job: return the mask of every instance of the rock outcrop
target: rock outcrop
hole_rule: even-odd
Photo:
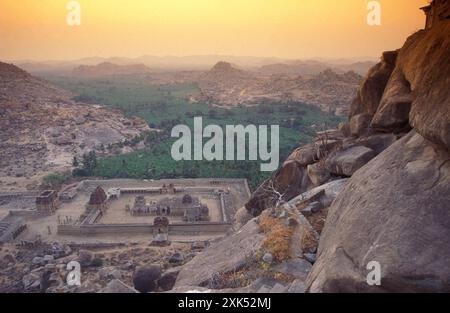
[[[346,137],[342,131],[336,130],[330,130],[319,134],[314,143],[296,149],[288,158],[277,172],[276,172],[255,191],[245,206],[249,214],[256,216],[266,209],[291,200],[298,195],[320,185],[336,180],[352,176],[355,172],[397,140],[400,135],[372,132],[359,137]]]
[[[443,19],[434,22],[434,26],[426,30],[419,31],[408,38],[404,46],[398,51],[384,53],[381,62],[372,68],[363,83],[359,94],[352,105],[350,113],[350,125],[353,135],[360,135],[372,130],[387,132],[405,132],[413,127],[425,137],[434,142],[450,147],[450,108],[448,104],[450,93],[450,78],[448,74],[450,70],[450,39],[448,35],[450,28],[449,19]],[[432,90],[439,90],[439,92],[429,92]]]
[[[305,166],[301,166],[292,160],[288,160],[273,176],[263,183],[253,194],[250,200],[245,204],[246,208],[251,215],[256,216],[260,214],[264,209],[276,206],[278,204],[291,199],[297,195],[307,190],[307,187],[311,185],[309,177]]]
[[[240,270],[253,255],[261,248],[264,238],[260,231],[259,227],[255,220],[251,220],[240,230],[236,233],[225,239],[219,243],[208,248],[204,252],[197,256],[183,267],[179,274],[174,287],[191,286],[214,287],[216,279],[221,275]]]
[[[448,19],[436,22],[435,26],[425,31],[420,32],[409,38],[404,48],[402,48],[400,62],[398,66],[403,72],[410,85],[415,97],[411,107],[410,116],[410,124],[422,135],[433,142],[443,145],[450,150],[450,107],[449,103],[450,95],[450,62],[447,62],[450,58],[450,20]],[[447,7],[450,7],[450,5],[447,0]]]
[[[329,208],[326,223],[321,236],[317,260],[307,282],[309,292],[450,292],[450,267],[448,263],[450,248],[450,155],[449,151],[450,121],[450,63],[450,21],[445,17],[428,24],[427,28],[410,36],[403,47],[399,50],[395,66],[379,101],[371,102],[371,109],[376,108],[375,112],[367,110],[366,103],[359,102],[354,108],[355,113],[363,113],[372,118],[370,125],[363,131],[367,133],[382,132],[396,133],[402,138],[353,174],[343,190]],[[367,283],[368,266],[373,260],[381,266],[380,284],[372,286]],[[440,5],[450,11],[450,1],[435,1],[430,6]],[[374,141],[384,147],[392,141],[385,136]],[[373,95],[380,95],[378,85]],[[355,122],[356,114],[351,117],[350,123]]]
[[[450,255],[450,217],[449,213],[450,193],[450,155],[443,149],[435,145],[412,130],[409,134],[394,144],[359,171],[355,173],[330,208],[325,227],[321,237],[317,261],[308,280],[310,292],[375,292],[379,291],[394,292],[450,292],[450,266],[448,262]],[[366,267],[370,261],[377,261],[381,266],[381,286],[369,286],[366,281],[368,271]]]
[[[377,110],[387,84],[394,69],[397,57],[397,51],[390,51],[388,52],[384,52],[380,62],[370,69],[366,77],[363,81],[358,94],[352,103],[350,110],[350,118],[352,118],[356,115],[361,114],[366,114],[373,117]]]
[[[135,289],[142,293],[146,293],[154,291],[158,288],[158,281],[161,276],[161,269],[159,264],[152,264],[143,266],[136,269],[133,275],[133,284]]]
[[[90,105],[73,101],[70,93],[33,76],[13,65],[0,62],[0,177],[38,176],[50,171],[66,170],[71,167],[73,156],[82,154],[94,150],[99,151],[111,145],[122,143],[127,140],[140,137],[144,132],[149,131],[148,125],[140,118],[125,118],[121,112],[96,105]]]
[[[450,22],[446,14],[434,16],[432,26],[429,22],[427,28],[410,36],[403,47],[397,51],[384,52],[380,62],[371,69],[361,85],[359,92],[351,107],[348,125],[341,125],[339,129],[320,134],[314,143],[297,149],[276,173],[265,184],[260,187],[246,206],[248,212],[256,215],[273,206],[273,201],[264,202],[274,194],[267,191],[267,186],[283,186],[277,190],[288,203],[297,202],[298,211],[309,218],[314,227],[320,225],[314,216],[321,207],[324,214],[319,216],[326,221],[320,236],[318,255],[307,281],[307,292],[450,292],[450,267],[447,261],[450,256],[449,228],[450,222],[450,156],[449,151],[450,113]],[[305,194],[317,192],[312,187],[322,184],[330,184],[343,177],[350,177],[333,203],[324,204],[314,198],[312,203],[301,203]],[[368,266],[371,261],[377,261],[381,267],[381,285],[372,286],[367,283]],[[450,1],[434,1],[431,6],[440,5],[440,12],[450,12]],[[292,194],[283,194],[287,190],[305,191],[309,191],[292,199]],[[296,172],[298,176],[279,175],[285,171]],[[303,179],[305,169],[309,179],[306,183]],[[282,185],[283,180],[295,185]],[[293,161],[298,168],[294,171],[292,167]],[[311,198],[321,197],[319,192]]]
[[[375,152],[371,149],[367,147],[354,145],[348,148],[340,150],[335,153],[327,158],[325,167],[329,170],[329,172],[336,175],[346,176],[351,177],[358,169],[362,167],[375,156]]]
[[[345,73],[339,74],[329,69],[325,69],[319,73],[308,77],[290,74],[281,74],[271,75],[251,72],[239,69],[227,62],[219,62],[209,71],[201,75],[198,79],[198,84],[202,93],[196,100],[206,101],[216,105],[227,106],[264,104],[300,102],[316,106],[325,111],[334,112],[339,115],[347,114],[350,102],[357,90],[362,77],[354,72],[350,71]]]

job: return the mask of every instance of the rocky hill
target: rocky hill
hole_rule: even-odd
[[[81,76],[85,78],[97,78],[107,76],[128,75],[141,74],[145,74],[150,72],[149,68],[143,64],[118,65],[108,62],[103,62],[96,65],[81,65],[77,67],[73,70],[73,74],[77,76]]]
[[[370,61],[350,63],[346,64],[334,64],[323,62],[311,60],[306,61],[296,61],[281,63],[270,64],[261,66],[257,71],[263,74],[275,75],[284,74],[296,75],[309,76],[316,75],[328,69],[332,69],[334,72],[341,73],[352,71],[364,76],[368,69],[376,63]]]
[[[283,103],[294,101],[306,103],[317,106],[325,111],[335,112],[339,115],[347,114],[349,105],[357,90],[362,77],[354,72],[339,74],[329,69],[309,77],[285,74],[267,75],[240,70],[225,62],[220,62],[198,79],[198,83],[202,93],[198,100],[208,101],[213,104],[225,106],[233,106],[241,104],[248,105],[268,103]]]
[[[139,136],[144,131],[149,129],[146,123],[139,118],[127,119],[119,112],[110,110],[97,105],[89,105],[72,101],[70,93],[33,76],[11,64],[0,63],[0,180],[6,184],[12,182],[11,188],[18,187],[13,183],[23,177],[30,177],[51,171],[57,171],[70,166],[73,156],[95,149]]]
[[[314,143],[297,148],[276,173],[258,188],[244,208],[236,215],[234,225],[236,232],[212,245],[181,268],[175,286],[175,291],[280,292],[450,292],[450,161],[450,35],[450,1],[436,0],[430,6],[434,18],[427,23],[427,28],[411,35],[401,49],[383,53],[381,61],[369,70],[351,107],[348,123],[341,124],[339,129],[321,132]],[[374,263],[380,265],[380,281],[373,284],[367,283]]]

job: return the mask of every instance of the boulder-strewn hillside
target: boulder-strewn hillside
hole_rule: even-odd
[[[366,118],[367,124],[359,125],[359,117],[355,114],[349,122],[357,126],[358,133],[372,131],[397,132],[413,128],[407,135],[354,174],[331,207],[319,246],[318,259],[308,279],[309,290],[313,292],[346,291],[367,291],[450,292],[450,286],[450,226],[450,93],[450,22],[448,18],[435,22],[431,28],[412,35],[398,52],[397,60],[378,103],[373,101],[375,111],[373,115],[363,109],[361,114],[368,114]],[[371,287],[366,283],[367,265],[371,261],[380,262],[382,277],[380,286]],[[367,103],[361,101],[361,107],[365,108]],[[450,7],[448,0],[445,5]]]
[[[13,65],[0,63],[0,177],[30,177],[43,172],[53,171],[69,166],[74,155],[78,155],[91,150],[138,136],[144,131],[149,129],[145,121],[138,118],[130,119],[125,118],[120,112],[109,110],[100,106],[89,105],[72,101],[70,93],[33,76]]]
[[[302,102],[317,106],[325,111],[335,112],[341,116],[348,112],[348,105],[355,94],[362,77],[351,71],[342,74],[338,74],[329,69],[309,77],[304,77],[296,75],[282,74],[267,75],[240,70],[225,62],[219,62],[212,69],[201,76],[197,81],[202,92],[201,99],[217,105],[232,106],[243,104],[247,105],[267,103],[284,103],[292,101]]]
[[[315,143],[297,148],[276,173],[255,191],[251,199],[235,218],[235,233],[212,245],[182,268],[175,285],[177,291],[213,289],[230,291],[274,292],[450,292],[450,144],[450,19],[450,1],[436,0],[431,5],[435,17],[426,29],[411,35],[401,49],[384,53],[379,63],[369,70],[351,107],[348,123],[341,124],[339,129],[319,133]],[[367,278],[373,269],[373,261],[380,265],[380,285],[369,285]]]
[[[107,76],[124,75],[141,74],[145,74],[150,72],[149,68],[143,64],[118,65],[108,62],[104,62],[97,65],[81,65],[77,67],[73,70],[73,74],[79,76],[86,78],[97,78]]]
[[[311,60],[305,61],[296,61],[281,63],[270,64],[261,66],[258,70],[258,72],[271,75],[276,74],[283,74],[306,75],[316,75],[328,69],[331,69],[336,72],[341,73],[352,71],[357,73],[361,75],[365,75],[368,69],[374,65],[374,62],[367,61],[363,62],[358,62],[340,65]]]

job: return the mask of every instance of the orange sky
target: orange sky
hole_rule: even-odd
[[[196,55],[217,54],[295,58],[325,57],[336,58],[361,57],[378,57],[381,51],[399,48],[410,34],[424,26],[424,14],[418,8],[427,4],[428,0],[380,0],[382,8],[382,26],[368,26],[366,21],[368,0],[126,0],[79,0],[81,7],[81,26],[71,27],[66,24],[66,0],[0,0],[0,60],[33,59],[37,60],[60,59],[73,59],[91,56],[116,56],[135,57],[143,55]]]

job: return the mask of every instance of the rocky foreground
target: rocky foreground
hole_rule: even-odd
[[[450,292],[450,286],[450,157],[450,22],[448,15],[450,3],[441,1],[436,16],[440,17],[432,26],[410,36],[401,49],[383,53],[381,61],[371,69],[361,85],[358,95],[351,105],[348,123],[340,125],[339,129],[320,133],[314,143],[297,148],[280,169],[256,191],[244,209],[236,216],[235,233],[215,244],[193,259],[182,268],[175,284],[175,291],[198,290],[219,292],[230,291],[227,277],[239,277],[241,284],[235,283],[233,291],[270,292]],[[381,284],[372,286],[367,283],[368,266],[373,260],[381,266]]]
[[[29,293],[93,293],[98,292],[117,293],[166,291],[172,289],[181,265],[189,261],[205,247],[205,243],[200,242],[189,244],[178,243],[168,247],[154,247],[143,244],[99,244],[83,245],[75,244],[71,245],[56,243],[46,243],[33,247],[18,247],[7,243],[0,248],[0,292]],[[69,274],[76,269],[69,265],[73,261],[80,263],[80,285],[74,285],[68,284]]]

